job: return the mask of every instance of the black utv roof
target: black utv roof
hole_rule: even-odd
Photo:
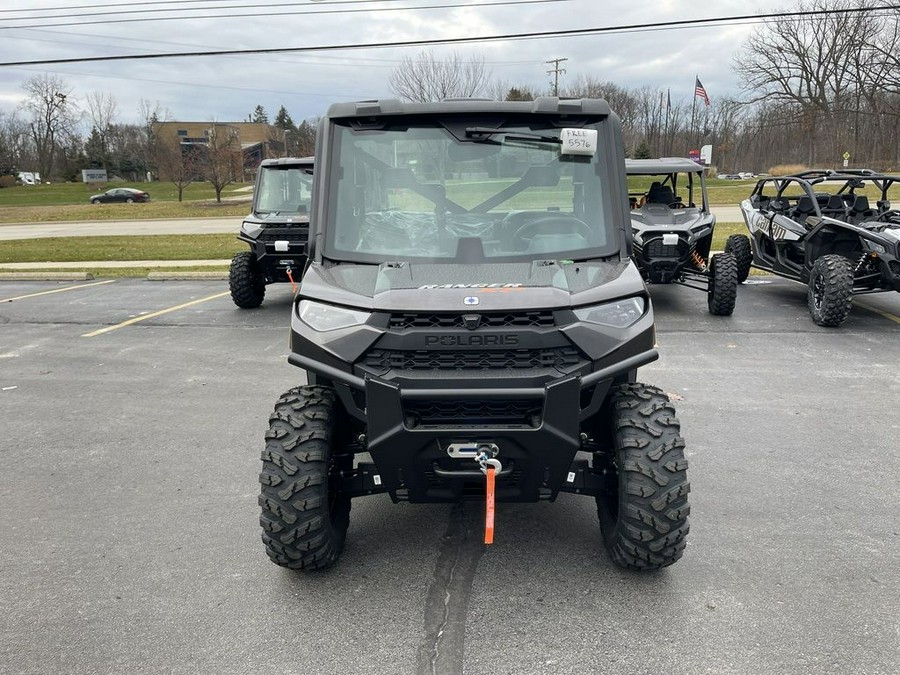
[[[260,167],[273,166],[299,166],[305,168],[314,168],[314,157],[310,156],[308,157],[286,157],[261,160]]]
[[[648,175],[681,172],[703,172],[707,168],[687,158],[679,157],[666,157],[668,158],[646,159],[625,159],[626,173],[630,175]]]
[[[326,117],[334,119],[379,116],[425,115],[446,113],[455,114],[484,114],[497,113],[502,114],[519,113],[523,114],[576,115],[609,116],[611,111],[606,101],[598,99],[561,99],[553,97],[543,97],[530,101],[496,101],[488,99],[451,99],[437,102],[417,103],[405,102],[395,99],[386,99],[366,101],[337,103],[330,106]]]

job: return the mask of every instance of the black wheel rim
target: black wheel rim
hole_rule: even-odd
[[[820,274],[815,276],[813,284],[813,297],[814,305],[817,309],[821,308],[822,303],[825,292],[825,285],[823,276]]]
[[[613,522],[617,522],[619,513],[619,472],[614,457],[607,455],[601,455],[600,467],[611,474],[611,479],[607,484],[609,489],[602,494],[601,500],[606,511]]]
[[[328,495],[327,493],[329,517],[334,520],[338,505],[338,495],[340,494],[341,480],[341,472],[337,461],[332,457],[329,462],[328,479]]]

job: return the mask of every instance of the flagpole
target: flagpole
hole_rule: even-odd
[[[663,147],[663,155],[668,157],[669,147],[669,130],[670,100],[670,91],[671,90],[667,89],[667,99],[665,121],[665,127]]]
[[[693,141],[695,130],[695,123],[696,93],[696,84],[699,79],[699,75],[695,75],[695,84],[693,88],[692,104],[691,121],[690,134],[689,132],[688,145],[690,146],[692,139]],[[690,152],[690,147],[688,147],[688,157]]]

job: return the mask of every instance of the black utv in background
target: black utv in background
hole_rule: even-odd
[[[454,101],[414,105],[388,100],[333,105],[319,125],[310,257],[292,312],[290,363],[305,371],[308,384],[288,390],[276,403],[266,436],[260,494],[262,535],[268,556],[278,565],[305,570],[329,567],[337,561],[344,543],[353,498],[385,492],[396,502],[482,502],[490,514],[489,486],[493,476],[497,502],[554,501],[561,491],[595,497],[602,536],[614,562],[643,571],[673,564],[682,556],[688,531],[688,484],[683,442],[674,409],[663,390],[635,381],[638,367],[656,360],[653,313],[642,277],[631,260],[631,231],[620,122],[604,101],[541,98],[532,102]]]
[[[259,168],[254,190],[251,213],[244,220],[238,238],[250,245],[250,251],[239,252],[232,259],[229,276],[229,284],[233,302],[240,308],[256,308],[263,302],[267,283],[299,281],[306,263],[309,231],[309,216],[312,185],[313,157],[303,158],[286,158],[263,160]]]

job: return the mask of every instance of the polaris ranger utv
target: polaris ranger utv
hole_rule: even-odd
[[[237,253],[232,259],[229,275],[229,285],[233,301],[239,308],[256,308],[263,302],[266,284],[299,280],[307,259],[306,251],[309,229],[309,215],[312,183],[313,157],[303,158],[285,158],[264,160],[260,165],[254,190],[251,214],[244,219],[238,238],[248,244],[251,250]]]
[[[532,102],[452,101],[416,104],[387,100],[333,105],[319,125],[310,257],[292,312],[290,363],[306,371],[308,385],[290,389],[277,402],[267,431],[261,476],[262,537],[269,557],[280,566],[305,570],[329,567],[337,561],[344,543],[353,498],[379,493],[412,503],[474,501],[484,502],[486,544],[493,536],[493,502],[554,501],[561,491],[595,497],[602,536],[615,563],[642,571],[668,566],[681,558],[688,529],[688,485],[683,443],[674,409],[663,390],[636,382],[637,368],[658,358],[650,298],[630,255],[631,233],[620,122],[604,101],[542,98]]]

